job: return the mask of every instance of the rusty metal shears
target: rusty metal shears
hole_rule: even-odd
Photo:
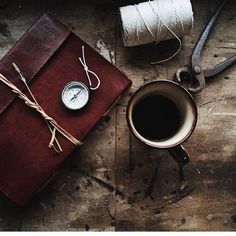
[[[233,56],[218,64],[212,68],[207,69],[203,70],[201,64],[201,58],[200,60],[202,50],[205,43],[214,24],[224,6],[228,1],[229,0],[224,0],[218,7],[206,26],[205,27],[201,35],[198,40],[192,53],[190,61],[190,65],[185,66],[181,68],[179,68],[175,74],[174,80],[179,83],[182,84],[187,82],[189,83],[188,90],[193,93],[198,93],[202,91],[205,87],[205,83],[206,79],[214,76],[220,73],[224,70],[233,65],[236,61],[236,55]]]

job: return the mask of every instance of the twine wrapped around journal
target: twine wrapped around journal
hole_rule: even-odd
[[[56,140],[56,131],[57,131],[72,143],[75,145],[82,145],[83,143],[74,137],[68,132],[61,127],[52,117],[48,116],[41,106],[36,102],[31,101],[26,95],[22,92],[12,83],[4,76],[1,73],[0,75],[0,81],[2,82],[10,88],[11,88],[12,92],[16,93],[18,97],[24,101],[26,105],[27,105],[33,109],[34,109],[39,112],[46,121],[47,122],[53,127],[51,139],[49,143],[49,147],[53,147],[53,144]],[[62,151],[62,149],[59,150]]]

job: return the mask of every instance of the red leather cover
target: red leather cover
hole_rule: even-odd
[[[31,27],[0,62],[0,72],[18,87],[28,95],[23,84],[17,76],[12,66],[13,61],[20,67],[26,78],[32,91],[39,103],[44,109],[48,115],[52,117],[65,129],[82,142],[88,133],[108,110],[116,99],[131,85],[131,81],[115,67],[61,23],[48,14],[44,14]],[[63,149],[62,153],[58,154],[52,149],[47,148],[51,135],[45,122],[41,115],[24,104],[10,89],[0,82],[0,191],[17,204],[22,205],[28,202],[33,195],[42,187],[53,174],[58,167],[70,154],[76,147],[66,139],[59,134],[56,135]],[[68,82],[76,80],[81,81],[88,84],[84,70],[78,59],[81,55],[81,48],[84,44],[87,65],[101,78],[101,85],[98,90],[92,92],[89,102],[83,110],[77,111],[71,111],[65,108],[61,101],[61,91]]]

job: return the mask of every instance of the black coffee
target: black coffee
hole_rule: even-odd
[[[180,114],[178,109],[176,105],[168,98],[161,95],[153,95],[146,97],[137,104],[134,108],[132,117],[135,128],[144,138],[151,140],[161,140],[169,138],[175,134],[179,127],[180,123]]]

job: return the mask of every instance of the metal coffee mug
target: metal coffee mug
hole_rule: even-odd
[[[130,129],[136,138],[147,145],[156,148],[167,149],[173,158],[177,161],[179,165],[183,166],[189,162],[189,157],[185,149],[183,148],[182,143],[191,135],[195,128],[197,121],[197,108],[195,103],[190,93],[184,88],[178,84],[172,81],[168,80],[155,80],[144,85],[134,92],[129,101],[127,109],[127,121]],[[140,103],[143,99],[153,95],[160,95],[167,98],[173,102],[177,108],[179,112],[180,118],[180,123],[176,132],[168,138],[163,140],[153,140],[146,138],[140,133],[138,131],[138,127],[135,127],[133,116],[135,107]],[[158,112],[158,108],[153,103],[153,112]]]

